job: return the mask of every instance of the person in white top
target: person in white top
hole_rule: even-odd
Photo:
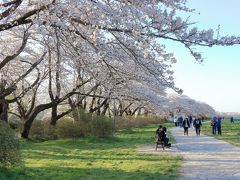
[[[174,120],[174,121],[176,128],[178,125],[178,119],[175,115]]]

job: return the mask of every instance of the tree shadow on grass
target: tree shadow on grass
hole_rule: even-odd
[[[167,180],[171,180],[176,178],[176,173],[175,175],[170,172],[168,173],[170,174],[163,174],[160,172],[148,172],[140,170],[132,171],[126,171],[120,170],[117,166],[110,170],[103,168],[82,168],[64,167],[60,167],[58,166],[56,167],[31,168],[27,168],[19,170],[6,170],[0,169],[0,179],[3,180],[7,179],[14,180],[46,180],[44,179],[53,180],[76,180],[83,179],[90,180],[92,179],[97,180],[101,180],[112,179],[117,180],[130,179],[128,180],[137,179],[145,180],[152,179],[160,180],[162,179]]]
[[[62,160],[69,161],[73,160],[86,161],[93,161],[112,160],[110,161],[119,160],[140,160],[147,161],[145,160],[153,161],[157,161],[164,160],[168,161],[175,160],[177,156],[167,156],[166,154],[160,155],[154,155],[138,153],[136,154],[125,152],[103,152],[105,151],[94,153],[95,152],[90,153],[76,154],[75,155],[71,154],[72,155],[61,153],[55,154],[49,151],[44,151],[46,152],[30,152],[32,153],[27,156],[26,154],[26,158],[38,161],[39,160],[46,160],[50,161],[55,160]]]
[[[154,133],[150,131],[150,133],[146,131],[147,132],[137,131],[133,131],[132,133],[122,136],[106,138],[96,138],[92,137],[88,138],[73,138],[69,139],[55,140],[43,142],[24,142],[22,148],[24,151],[31,150],[50,150],[50,151],[58,153],[59,151],[63,153],[66,153],[73,149],[84,150],[103,150],[121,147],[131,147],[136,146],[141,144],[152,143],[154,142]]]

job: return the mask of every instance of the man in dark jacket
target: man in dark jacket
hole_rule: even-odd
[[[197,137],[198,136],[200,136],[200,129],[202,125],[201,120],[200,118],[195,118],[195,120],[193,121],[193,125],[195,128]]]

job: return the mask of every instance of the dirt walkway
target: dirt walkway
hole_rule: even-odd
[[[182,128],[177,127],[170,130],[175,139],[177,143],[173,147],[172,149],[168,150],[164,153],[180,153],[183,158],[183,163],[181,168],[181,172],[180,180],[240,180],[240,148],[236,147],[225,142],[214,138],[202,135],[197,137],[192,129],[189,130],[189,136],[184,136]],[[139,151],[144,153],[163,153],[162,150],[160,149],[156,152],[153,145],[151,146],[144,146],[139,148]]]

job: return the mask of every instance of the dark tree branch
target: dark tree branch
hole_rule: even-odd
[[[8,23],[2,24],[0,24],[0,31],[4,31],[20,25],[32,23],[32,19],[27,19],[41,11],[47,9],[53,4],[55,3],[55,0],[53,0],[50,4],[41,6],[40,8],[36,9],[33,10],[26,13],[22,16]]]
[[[0,63],[0,70],[8,63],[15,58],[22,52],[25,47],[27,43],[27,40],[29,36],[29,35],[25,30],[24,34],[22,44],[16,53],[12,55],[5,57],[5,59],[3,59]]]
[[[5,89],[4,93],[0,95],[0,99],[2,97],[4,97],[10,94],[15,90],[16,90],[16,84],[21,80],[27,76],[37,65],[41,63],[44,58],[44,57],[46,54],[46,52],[44,52],[44,53],[39,60],[32,64],[32,66],[23,74],[13,83],[12,84],[11,86],[6,89]]]
[[[5,7],[12,6],[10,7],[6,10],[1,13],[0,14],[0,20],[10,15],[10,13],[14,12],[22,2],[22,0],[15,0],[13,1],[1,4],[0,5],[1,6]]]

